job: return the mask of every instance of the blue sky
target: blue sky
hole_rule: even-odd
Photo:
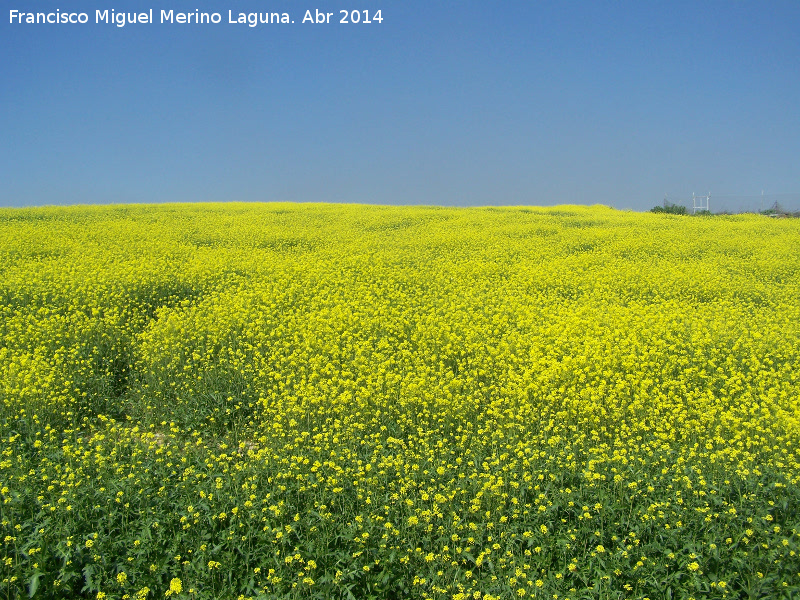
[[[394,204],[492,205],[586,203],[644,210],[660,202],[666,193],[677,200],[697,192],[744,195],[800,192],[800,1],[743,2],[522,2],[329,0],[303,1],[202,0],[184,1],[8,0],[0,16],[0,205],[194,201],[310,201]],[[9,24],[9,11],[77,11],[89,14],[88,25]],[[117,26],[94,22],[95,10],[140,11],[152,8],[157,23]],[[295,24],[247,26],[227,24],[228,12],[288,12]],[[160,10],[220,12],[220,25],[158,24]],[[381,11],[382,24],[338,24],[339,9]],[[306,10],[334,12],[334,23],[323,25],[300,23]]]

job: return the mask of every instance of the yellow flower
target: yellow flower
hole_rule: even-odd
[[[150,588],[146,587],[142,588],[136,592],[135,596],[137,600],[143,600],[148,596],[150,592]]]
[[[170,586],[169,590],[174,594],[180,593],[182,590],[182,582],[180,578],[173,578],[170,582]]]

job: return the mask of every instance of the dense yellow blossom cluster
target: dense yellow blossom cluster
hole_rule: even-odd
[[[792,598],[800,594],[800,223],[752,216],[700,217],[624,213],[601,207],[463,209],[340,205],[229,204],[0,209],[0,594],[5,597],[178,598],[571,598]]]

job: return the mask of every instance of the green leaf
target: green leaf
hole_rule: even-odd
[[[36,593],[38,589],[39,585],[39,580],[42,574],[37,572],[30,579],[28,583],[28,596],[33,597]]]

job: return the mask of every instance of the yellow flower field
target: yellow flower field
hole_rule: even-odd
[[[435,598],[439,599],[582,598],[797,598],[800,583],[800,222],[755,216],[699,217],[628,213],[600,207],[470,209],[296,204],[189,204],[183,205],[0,209],[0,533],[3,537],[0,597],[141,599],[170,598]]]

